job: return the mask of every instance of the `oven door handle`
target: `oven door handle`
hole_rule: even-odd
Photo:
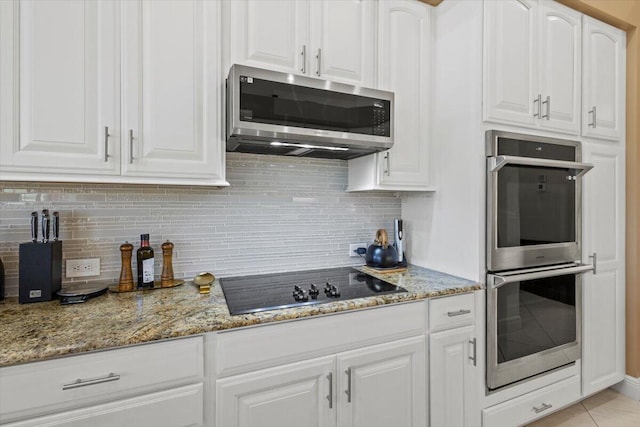
[[[548,167],[555,168],[561,168],[572,169],[576,171],[576,177],[581,177],[595,166],[593,164],[577,162],[565,161],[548,159],[530,158],[514,156],[496,156],[489,158],[489,170],[492,172],[497,172],[505,166],[511,164],[526,166]]]
[[[527,273],[508,275],[497,275],[491,274],[489,275],[488,286],[491,289],[496,289],[507,284],[515,282],[544,278],[568,274],[582,274],[594,270],[594,266],[582,264],[574,267],[554,269]]]

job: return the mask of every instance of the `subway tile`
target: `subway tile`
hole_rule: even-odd
[[[156,275],[161,273],[161,243],[168,239],[174,243],[174,271],[177,277],[191,278],[200,271],[208,270],[220,277],[362,264],[362,258],[347,257],[348,244],[356,242],[372,242],[377,228],[385,228],[391,233],[394,218],[400,216],[400,200],[394,192],[345,193],[348,169],[346,161],[253,155],[240,153],[227,153],[227,176],[231,187],[218,189],[195,186],[153,186],[93,184],[29,183],[0,182],[0,256],[6,261],[8,295],[17,295],[17,244],[30,239],[29,224],[30,211],[46,208],[60,211],[64,258],[101,257],[101,280],[116,282],[120,271],[120,245],[126,240],[137,246],[140,233],[150,233],[152,245],[156,251]]]

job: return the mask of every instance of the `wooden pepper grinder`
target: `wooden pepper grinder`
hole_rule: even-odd
[[[132,257],[133,245],[127,242],[121,245],[120,244],[121,258],[122,263],[120,277],[118,287],[118,292],[123,292],[132,291],[134,288],[134,284],[132,270]]]
[[[170,287],[174,285],[174,275],[172,263],[172,259],[174,244],[168,240],[161,245],[162,250],[163,254],[163,267],[161,275],[161,287]]]

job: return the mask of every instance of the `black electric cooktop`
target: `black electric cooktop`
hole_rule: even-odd
[[[234,315],[253,313],[263,311],[326,303],[372,296],[406,292],[403,288],[361,272],[351,267],[336,268],[237,277],[221,278],[220,282],[230,313]]]

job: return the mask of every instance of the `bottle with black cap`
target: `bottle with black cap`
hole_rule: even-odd
[[[141,234],[141,247],[136,251],[137,259],[137,269],[138,281],[137,285],[138,289],[154,288],[154,252],[149,243],[149,234]]]

